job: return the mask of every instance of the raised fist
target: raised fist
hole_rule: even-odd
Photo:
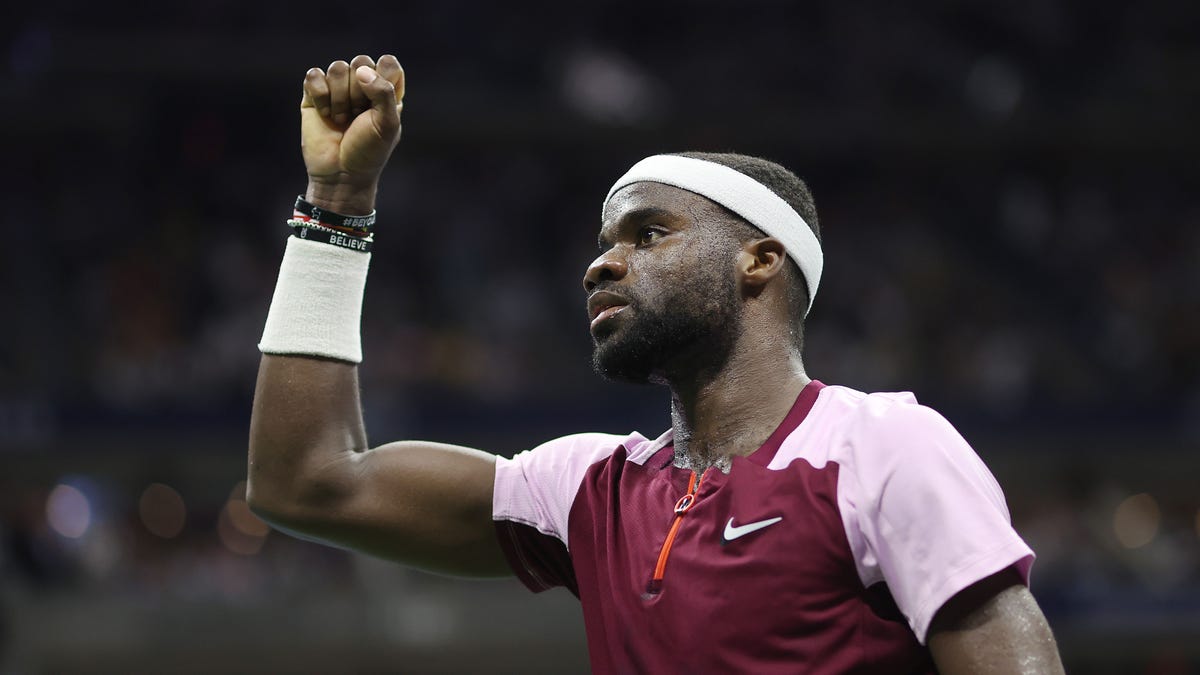
[[[301,105],[301,131],[302,151],[309,177],[309,196],[345,213],[370,210],[373,206],[376,183],[400,135],[400,115],[405,86],[404,73],[397,59],[391,55],[383,55],[377,63],[368,56],[358,55],[348,64],[341,60],[330,63],[327,72],[315,67],[306,72]]]

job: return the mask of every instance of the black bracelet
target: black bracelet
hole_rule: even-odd
[[[295,225],[293,229],[297,238],[324,243],[359,252],[368,253],[372,250],[373,237],[357,237],[340,232],[306,225]]]
[[[308,202],[302,196],[298,196],[294,206],[295,215],[305,218],[328,227],[347,228],[365,233],[369,233],[376,221],[376,210],[364,216],[347,216],[323,209]]]

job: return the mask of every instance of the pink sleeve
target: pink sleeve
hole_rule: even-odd
[[[526,585],[537,592],[561,584],[573,590],[574,580],[569,557],[568,525],[570,513],[583,478],[590,466],[607,458],[631,437],[594,433],[587,433],[558,438],[508,459],[497,458],[493,496],[493,517],[500,543],[513,570]]]
[[[528,525],[569,545],[567,527],[569,513],[584,475],[592,464],[611,455],[628,437],[596,433],[584,433],[557,438],[530,450],[519,453],[511,459],[497,458],[493,498],[493,519],[514,521]]]
[[[866,584],[884,580],[919,641],[924,645],[932,618],[947,600],[977,581],[1014,565],[1026,584],[1034,554],[1012,527],[1001,489],[982,461],[953,427],[932,409],[912,403],[874,400],[864,404],[861,417],[851,431],[853,466],[845,497],[856,513],[848,530],[860,574]]]

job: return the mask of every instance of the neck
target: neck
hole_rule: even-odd
[[[760,447],[783,420],[804,387],[809,381],[799,355],[782,341],[760,341],[739,345],[719,369],[707,372],[692,370],[689,376],[667,378],[672,394],[673,439],[676,466],[699,472],[716,465],[727,473],[731,457],[748,455]]]

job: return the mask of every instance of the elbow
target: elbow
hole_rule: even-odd
[[[338,507],[348,494],[343,481],[328,475],[311,475],[296,470],[285,477],[259,473],[252,464],[247,481],[246,501],[251,511],[260,518],[274,527],[292,532],[300,532],[319,527]]]
[[[310,529],[316,524],[313,510],[305,505],[300,499],[281,491],[251,487],[254,483],[248,482],[246,502],[251,512],[274,528],[296,536]]]
[[[276,459],[280,454],[280,450],[265,442],[252,432],[248,449],[248,458],[245,499],[249,508],[257,516],[272,525],[276,514],[288,500],[289,485],[288,472],[282,468],[283,462]]]
[[[306,514],[296,501],[280,498],[272,493],[252,489],[248,480],[247,495],[247,505],[256,516],[275,530],[301,540],[323,542],[315,533],[319,525],[311,516]]]
[[[277,488],[267,484],[260,478],[255,478],[252,471],[247,481],[246,501],[249,508],[257,517],[274,526],[281,525],[286,518],[290,500]]]
[[[305,480],[301,472],[285,469],[278,463],[256,457],[252,443],[246,483],[246,502],[251,511],[258,517],[272,525],[279,526],[295,517],[301,502]]]

